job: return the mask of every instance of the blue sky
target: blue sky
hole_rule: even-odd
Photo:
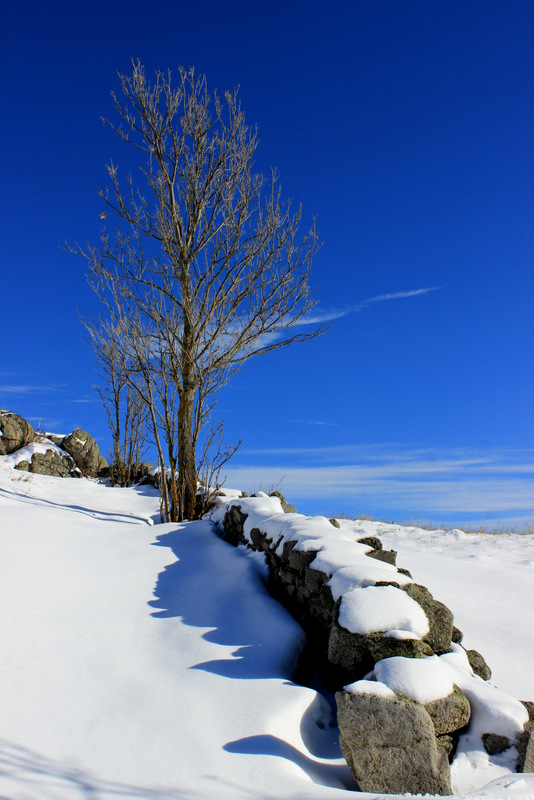
[[[76,312],[98,314],[98,305],[86,283],[84,262],[60,249],[63,241],[97,242],[100,230],[98,186],[105,184],[107,160],[121,164],[122,144],[99,119],[114,114],[109,91],[119,88],[115,71],[129,71],[131,58],[139,58],[149,71],[193,65],[220,91],[238,85],[247,121],[259,127],[258,171],[278,167],[284,193],[302,205],[305,224],[315,215],[323,246],[312,270],[319,314],[336,319],[329,334],[251,361],[221,395],[218,407],[229,438],[244,441],[228,472],[228,484],[250,490],[282,481],[281,488],[305,513],[353,512],[400,520],[409,518],[453,522],[534,519],[533,463],[534,137],[534,5],[528,0],[385,0],[253,2],[246,0],[63,2],[4,4],[2,62],[4,82],[0,147],[2,155],[0,264],[4,340],[0,371],[0,404],[48,428],[67,432],[77,426],[90,430],[106,451],[110,444],[104,414],[92,387],[97,378]]]

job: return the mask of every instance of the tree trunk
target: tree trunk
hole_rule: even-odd
[[[189,519],[194,519],[195,514],[197,483],[196,464],[196,458],[192,435],[195,389],[189,386],[181,390],[178,414],[178,487],[180,506],[180,520]]]

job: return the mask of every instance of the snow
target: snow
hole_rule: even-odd
[[[381,660],[374,666],[373,675],[377,681],[381,682],[395,692],[401,693],[421,703],[425,704],[449,696],[453,691],[453,682],[449,670],[440,661],[439,656],[432,656],[425,658],[415,658],[393,657]]]
[[[149,487],[117,489],[86,479],[58,479],[14,471],[8,457],[0,457],[0,606],[2,638],[0,657],[0,797],[7,800],[112,800],[117,797],[150,800],[223,800],[227,798],[323,800],[354,798],[355,785],[340,752],[327,701],[316,691],[293,682],[294,670],[303,640],[300,626],[268,595],[263,557],[231,546],[214,535],[214,521],[159,526],[158,494]],[[396,529],[381,537],[386,548],[395,538],[405,548],[398,562],[461,616],[466,642],[476,638],[478,650],[488,654],[496,624],[509,635],[490,663],[497,673],[520,687],[522,699],[534,698],[534,646],[526,615],[522,614],[521,651],[506,649],[518,611],[532,607],[533,582],[524,585],[520,606],[513,588],[524,562],[534,560],[534,537],[510,544],[513,557],[497,538],[481,543],[485,561],[470,559],[470,588],[463,593],[465,547],[472,549],[471,538],[412,534],[419,544],[412,549],[410,535]],[[438,658],[473,702],[476,722],[453,767],[453,783],[458,799],[534,800],[534,776],[511,774],[509,753],[491,760],[479,746],[488,701],[502,730],[517,730],[522,707],[487,684],[467,673],[459,651]],[[259,519],[267,518],[274,541],[297,540],[296,549],[313,548],[346,593],[372,590],[362,584],[361,557],[369,548],[355,543],[360,536],[376,535],[375,523],[349,523],[338,532],[326,519],[282,514],[279,502],[264,496],[251,500]],[[485,576],[478,590],[473,575],[494,559],[500,562],[499,578],[489,593]],[[391,692],[381,679],[354,683],[355,691]],[[393,618],[390,636],[417,635]],[[354,547],[353,563],[343,564],[342,541]],[[366,558],[371,567],[390,577],[393,567]],[[486,610],[474,620],[464,598]],[[447,598],[438,588],[446,585],[454,597]],[[354,584],[346,574],[354,568]],[[340,538],[329,546],[332,533]],[[357,793],[362,800],[376,796]]]
[[[3,457],[4,466],[9,466],[14,467],[23,461],[31,462],[32,458],[35,453],[45,454],[49,450],[62,457],[66,455],[65,451],[62,450],[51,441],[43,442],[35,441],[17,450],[13,453],[7,456]]]
[[[421,606],[402,590],[392,586],[369,587],[353,589],[344,594],[341,601],[338,620],[341,626],[353,633],[367,634],[380,631],[401,630],[409,632],[420,638],[429,632],[428,620]]]
[[[350,694],[368,694],[393,699],[395,698],[395,692],[385,684],[377,680],[368,680],[364,679],[355,682],[344,687],[345,691]]]

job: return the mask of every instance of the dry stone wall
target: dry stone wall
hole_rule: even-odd
[[[336,692],[341,749],[361,791],[375,792],[451,794],[450,767],[460,735],[469,727],[472,708],[467,694],[479,706],[484,695],[479,686],[492,675],[481,654],[461,648],[462,634],[455,626],[451,610],[434,598],[428,588],[414,582],[408,570],[396,566],[396,552],[384,550],[378,537],[349,538],[336,521],[297,515],[282,497],[270,498],[260,492],[258,497],[226,500],[222,496],[219,507],[212,515],[224,539],[235,546],[242,545],[265,554],[272,593],[300,621],[312,642],[325,685]],[[415,663],[406,659],[425,660],[424,666],[439,673],[441,658],[452,659],[451,664],[463,680],[464,691],[450,678],[446,690],[429,699],[419,701],[385,685],[377,675],[385,674],[385,666]],[[525,706],[505,695],[505,706],[512,708],[510,718],[500,732],[487,730],[482,737],[487,752],[496,747],[503,751],[515,746],[518,750],[517,771],[532,768],[534,741],[530,739],[532,703]],[[373,618],[375,604],[383,623],[360,624],[359,604],[373,600],[367,618]],[[406,606],[405,630],[391,629],[392,620],[402,619],[402,607]],[[492,688],[491,702],[499,702],[499,690]]]

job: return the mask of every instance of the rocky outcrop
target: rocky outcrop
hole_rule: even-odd
[[[81,429],[77,428],[62,440],[61,446],[74,460],[77,466],[83,474],[89,477],[98,477],[101,471],[108,467],[108,462],[101,454],[98,445],[91,435]]]
[[[62,453],[55,447],[51,447],[43,452],[37,451],[33,453],[30,461],[20,461],[16,464],[15,469],[23,471],[55,477],[80,477],[81,473],[77,468],[73,459],[67,453]],[[46,447],[44,441],[42,446]]]
[[[0,456],[9,456],[9,461],[16,470],[55,477],[79,477],[83,474],[92,477],[97,477],[103,468],[107,466],[107,461],[101,456],[98,446],[93,438],[83,430],[77,429],[66,437],[48,433],[44,434],[36,433],[30,423],[20,416],[9,411],[0,411]],[[145,473],[145,465],[139,465],[139,473]]]
[[[392,696],[381,696],[367,693],[355,694],[340,690],[336,695],[341,749],[360,790],[364,792],[452,795],[447,750],[436,738],[433,722],[427,710],[421,705],[397,693],[390,692]]]
[[[32,442],[34,439],[34,430],[31,424],[18,415],[11,412],[0,412],[0,455],[5,455],[10,454]]]

